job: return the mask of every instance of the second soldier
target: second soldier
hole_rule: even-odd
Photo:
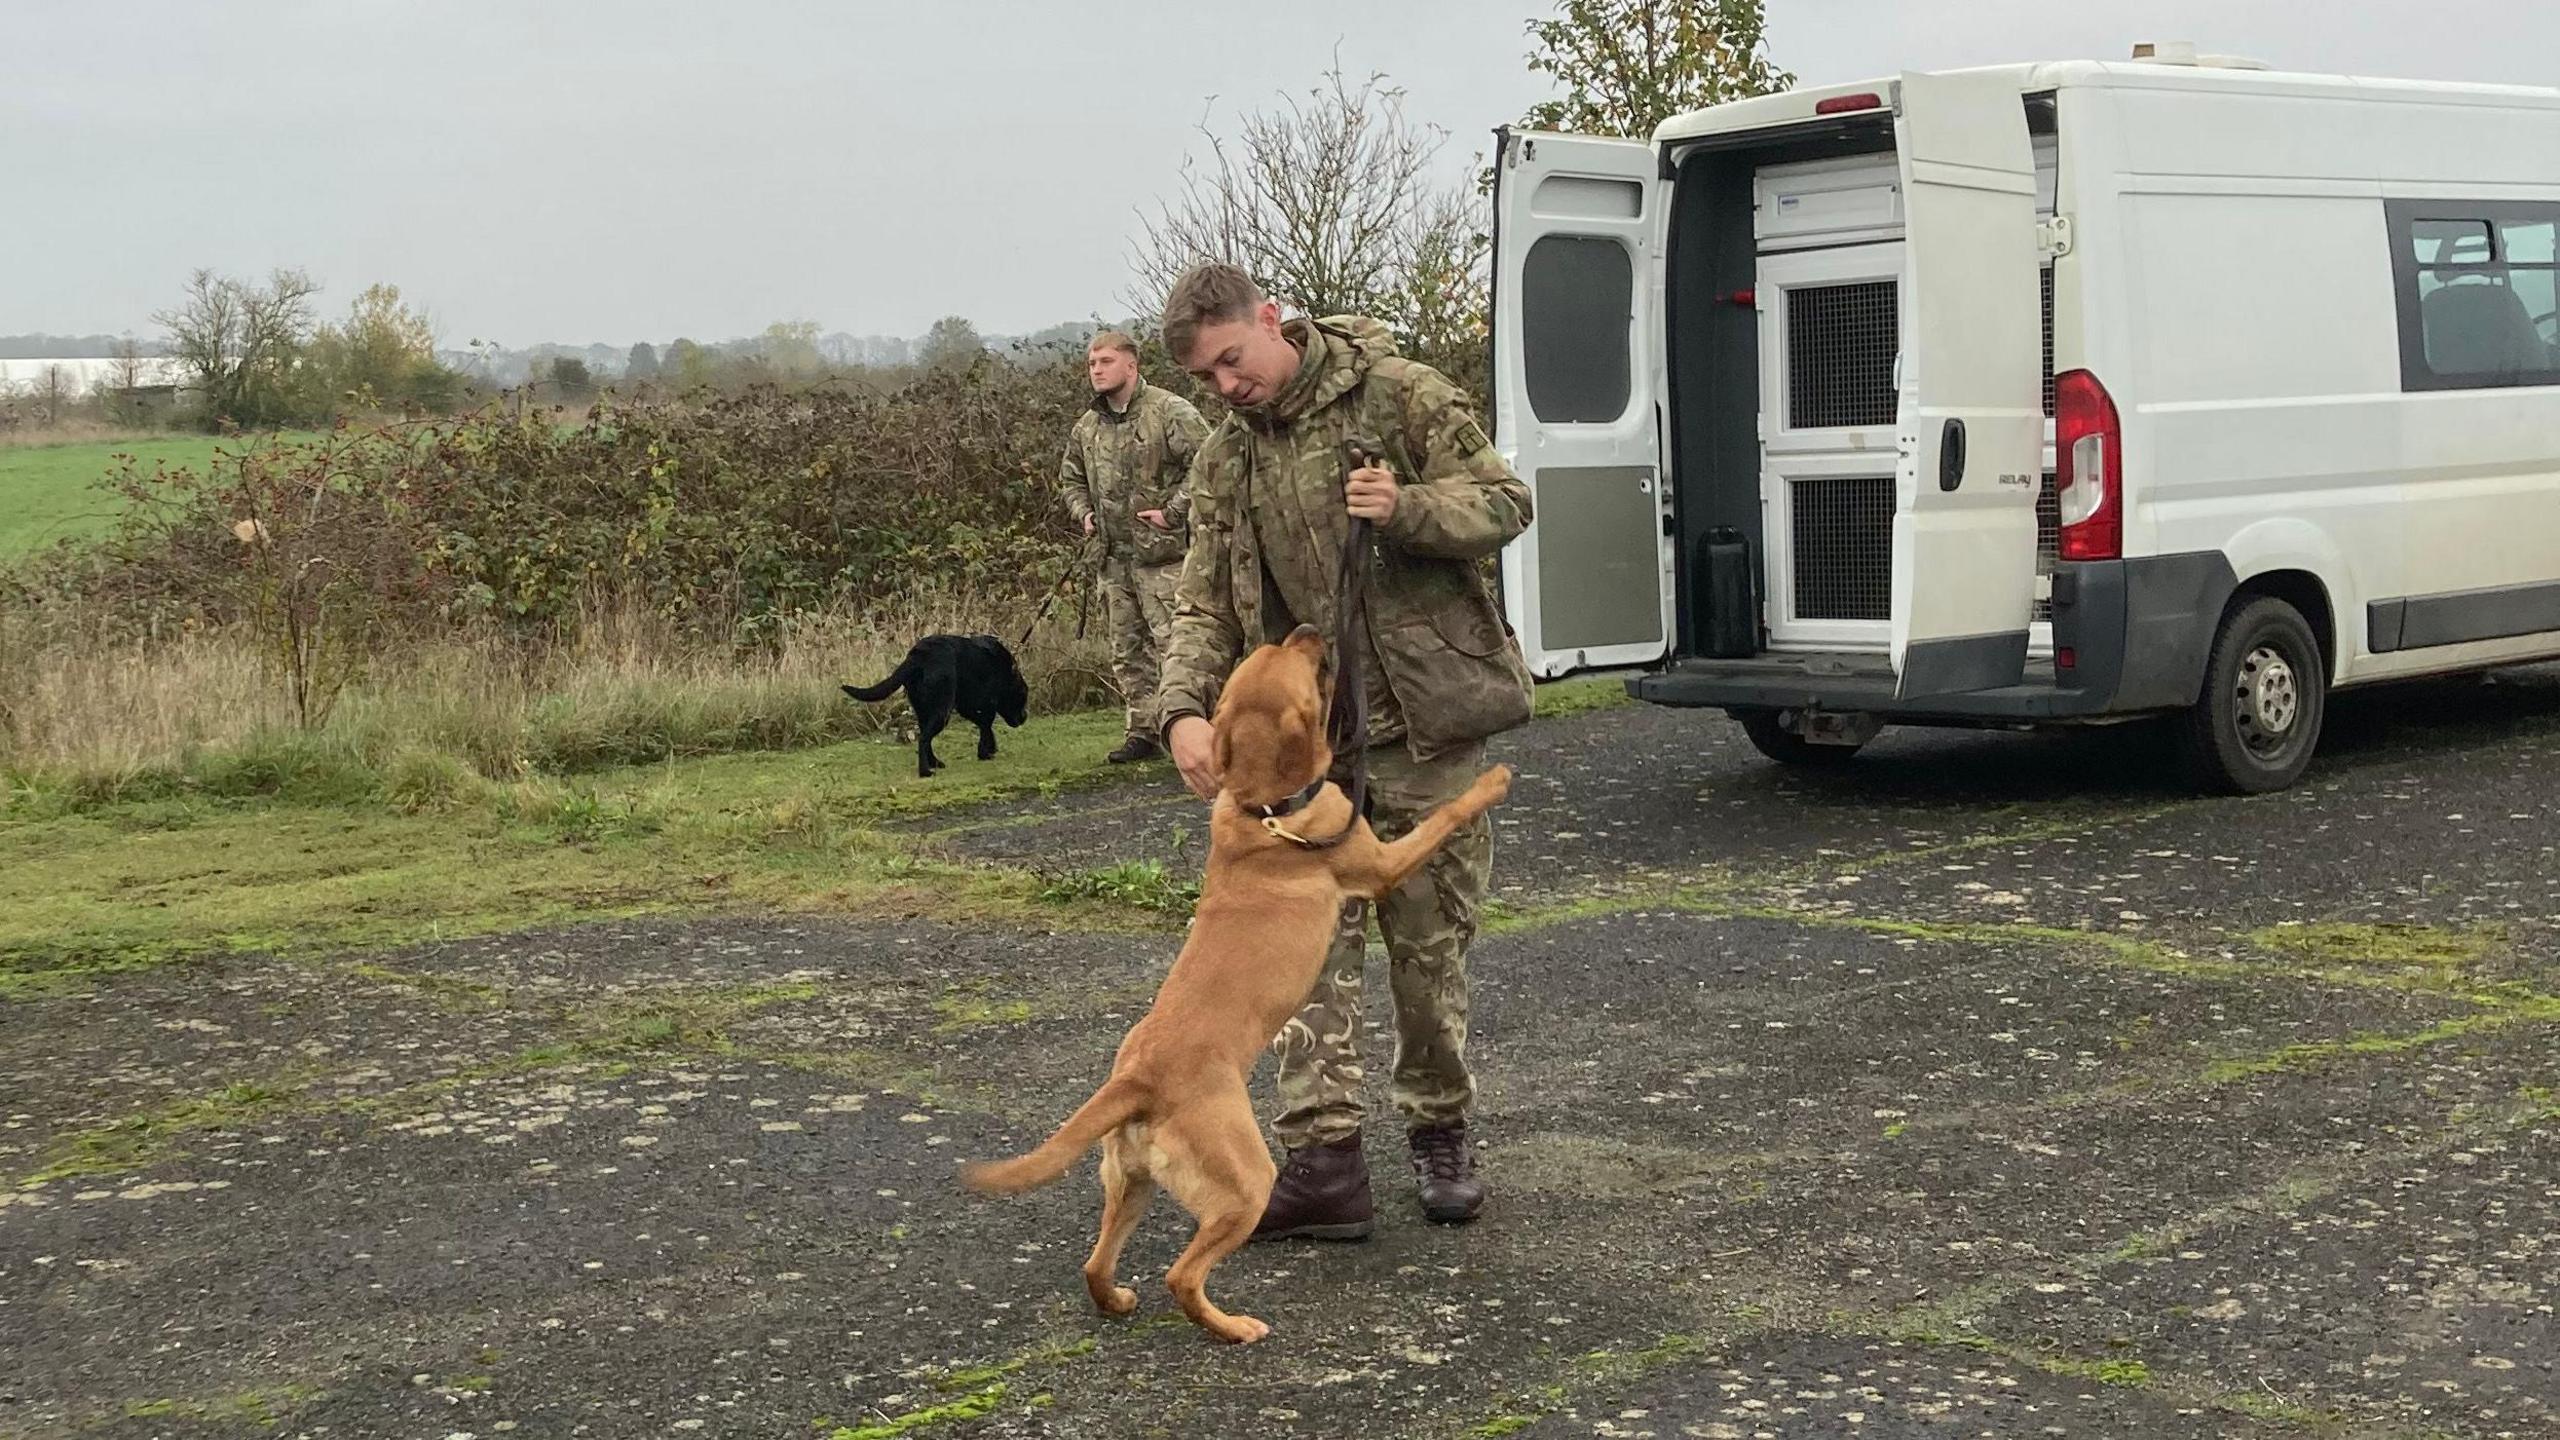
[[[1126,736],[1106,757],[1113,764],[1146,760],[1160,753],[1156,694],[1170,633],[1173,596],[1189,541],[1187,474],[1207,426],[1190,402],[1142,380],[1137,343],[1123,331],[1105,330],[1092,337],[1087,357],[1094,402],[1073,427],[1061,465],[1061,485],[1071,518],[1086,536],[1098,539],[1102,586],[1113,651],[1115,676],[1126,705]]]

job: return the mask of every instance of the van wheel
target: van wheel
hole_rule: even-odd
[[[2225,615],[2210,654],[2205,687],[2186,718],[2184,743],[2199,779],[2207,786],[2230,793],[2259,794],[2287,788],[2300,776],[2315,751],[2325,714],[2326,666],[2313,632],[2298,610],[2279,598],[2260,596],[2248,599]]]
[[[1728,714],[1742,727],[1754,748],[1766,757],[1782,764],[1805,767],[1834,767],[1850,761],[1862,747],[1858,745],[1814,744],[1781,727],[1778,710],[1754,709],[1729,709]]]

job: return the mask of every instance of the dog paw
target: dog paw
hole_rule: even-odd
[[[1483,772],[1472,785],[1473,799],[1479,804],[1487,807],[1501,802],[1508,795],[1514,773],[1509,765],[1496,765]]]
[[[1240,1315],[1227,1316],[1228,1323],[1212,1332],[1217,1339],[1223,1342],[1242,1345],[1255,1343],[1268,1337],[1272,1331],[1269,1325],[1255,1317]]]
[[[1138,1297],[1135,1291],[1127,1287],[1114,1287],[1106,1293],[1098,1292],[1094,1298],[1098,1310],[1107,1315],[1122,1316],[1129,1314],[1137,1308]]]

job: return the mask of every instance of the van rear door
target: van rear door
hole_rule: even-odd
[[[2035,583],[2036,515],[2043,443],[2036,173],[2022,97],[2014,83],[1979,76],[1905,73],[1894,87],[1893,106],[1906,224],[1897,407],[1897,501],[1892,530],[1891,651],[1898,699],[1966,692],[2017,684],[2024,676]]]
[[[1495,446],[1533,492],[1535,516],[1529,532],[1500,556],[1505,608],[1533,674],[1551,678],[1579,668],[1642,664],[1666,654],[1672,623],[1668,488],[1661,475],[1657,400],[1662,370],[1659,272],[1656,263],[1663,185],[1652,145],[1639,141],[1509,131],[1497,132],[1493,305]]]

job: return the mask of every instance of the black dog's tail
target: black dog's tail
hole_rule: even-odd
[[[890,675],[875,685],[864,687],[847,684],[841,687],[845,693],[857,700],[868,703],[887,699],[909,683],[915,672],[917,661],[911,652]]]

